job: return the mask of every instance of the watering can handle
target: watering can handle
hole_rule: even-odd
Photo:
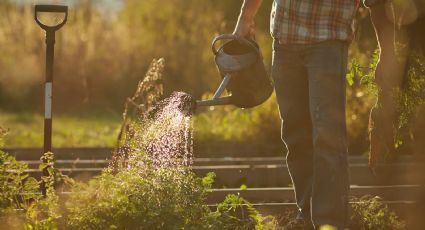
[[[35,19],[38,25],[43,29],[47,31],[47,30],[51,30],[54,31],[58,30],[67,22],[68,14],[68,6],[62,5],[35,5]],[[54,26],[49,26],[44,24],[39,20],[38,15],[38,14],[42,12],[53,13],[63,13],[66,15],[65,16],[62,22]]]
[[[216,54],[217,56],[218,51],[216,48],[216,43],[221,40],[237,40],[240,42],[250,46],[259,52],[260,52],[258,48],[249,40],[245,38],[232,34],[225,34],[215,37],[212,43],[212,50],[215,56]]]

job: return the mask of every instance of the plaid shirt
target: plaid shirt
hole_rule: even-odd
[[[270,29],[272,37],[285,44],[309,44],[329,40],[352,40],[354,33],[354,19],[360,0],[274,0],[272,9]]]

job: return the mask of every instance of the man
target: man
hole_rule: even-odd
[[[348,217],[348,200],[349,184],[345,113],[345,81],[348,51],[348,45],[353,36],[353,19],[359,4],[358,0],[274,0],[271,15],[271,34],[274,39],[272,72],[282,123],[282,138],[288,150],[287,159],[288,168],[293,182],[296,200],[299,212],[295,223],[304,225],[303,228],[319,228],[324,225],[330,225],[338,229],[343,229],[347,227]],[[233,34],[244,37],[252,37],[254,32],[254,18],[263,0],[245,0],[235,30]]]

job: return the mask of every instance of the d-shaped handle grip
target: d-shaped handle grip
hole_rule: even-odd
[[[62,5],[35,5],[35,19],[38,25],[43,29],[47,31],[47,30],[51,30],[55,31],[60,29],[67,21],[68,15],[68,6]],[[63,21],[56,25],[52,26],[46,25],[41,22],[38,17],[39,12],[40,13],[64,13],[65,15]]]
[[[216,43],[221,40],[237,40],[241,43],[247,45],[251,47],[259,53],[260,53],[259,49],[258,47],[254,45],[255,41],[246,39],[247,38],[240,37],[236,35],[230,34],[223,34],[214,38],[214,39],[212,43],[212,50],[215,56],[216,54],[217,56],[218,51],[216,47]]]

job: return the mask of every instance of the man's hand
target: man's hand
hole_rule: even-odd
[[[234,31],[233,34],[239,37],[244,37],[254,39],[255,37],[255,31],[254,27],[255,23],[254,22],[254,18],[260,6],[261,6],[262,0],[244,0],[239,18]]]
[[[233,34],[239,37],[242,37],[254,39],[255,37],[255,24],[253,19],[247,19],[239,18],[234,31]]]

